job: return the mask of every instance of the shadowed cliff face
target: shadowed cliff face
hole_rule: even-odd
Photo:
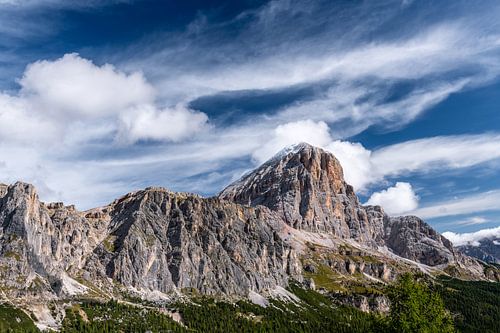
[[[259,208],[244,207],[230,202],[222,202],[217,199],[205,199],[197,196],[174,193],[158,188],[150,188],[125,197],[113,204],[111,212],[111,223],[107,250],[103,243],[96,251],[101,254],[107,275],[125,285],[170,293],[172,290],[194,289],[207,294],[228,294],[245,295],[251,290],[271,289],[279,285],[286,285],[289,277],[300,278],[300,264],[295,253],[278,235],[271,225],[282,223],[276,215],[263,207]]]
[[[379,208],[372,208],[369,213],[361,206],[352,187],[345,182],[341,165],[333,155],[319,148],[303,143],[294,147],[288,152],[284,151],[238,181],[229,186],[219,194],[220,198],[251,206],[263,205],[280,214],[287,224],[297,229],[315,232],[330,233],[338,237],[346,239],[353,239],[366,243],[380,243],[383,237],[383,211]]]
[[[71,294],[73,289],[82,289],[68,274],[89,281],[106,289],[113,288],[105,283],[110,278],[124,286],[142,290],[155,290],[163,292],[194,290],[207,294],[247,295],[250,290],[269,290],[288,283],[289,277],[301,281],[301,268],[299,259],[293,249],[281,239],[276,230],[283,223],[277,215],[264,207],[256,208],[246,207],[217,199],[207,199],[196,196],[170,192],[160,188],[152,188],[129,194],[106,207],[80,212],[59,203],[46,205],[40,202],[32,185],[17,183],[6,188],[0,202],[0,278],[8,290],[50,294]]]

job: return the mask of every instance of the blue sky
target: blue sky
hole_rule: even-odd
[[[343,163],[347,180],[354,185],[363,203],[382,204],[390,214],[419,214],[440,231],[463,233],[496,228],[500,225],[500,7],[497,1],[251,1],[114,1],[0,0],[0,181],[8,183],[21,179],[36,184],[43,200],[75,203],[82,209],[104,204],[131,190],[154,185],[206,195],[212,195],[286,146],[303,140],[333,152]]]

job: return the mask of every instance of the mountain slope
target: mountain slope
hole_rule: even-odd
[[[284,288],[293,280],[313,289],[344,294],[352,304],[352,292],[363,295],[356,302],[368,309],[367,297],[376,296],[376,290],[403,272],[420,271],[430,275],[445,273],[471,279],[499,279],[498,271],[456,251],[450,242],[417,217],[388,217],[380,206],[362,206],[350,185],[345,182],[341,165],[332,154],[306,144],[300,144],[278,155],[221,192],[218,197],[204,198],[190,194],[172,192],[162,188],[150,188],[130,193],[106,206],[82,212],[61,203],[44,204],[40,202],[33,186],[20,182],[0,188],[0,299],[30,310],[37,316],[40,325],[56,328],[64,312],[64,301],[83,297],[95,299],[128,299],[139,297],[152,301],[171,300],[194,294],[209,295],[231,299],[247,297],[261,303],[265,297],[294,298]],[[49,311],[47,301],[54,302],[56,308]],[[382,299],[373,299],[373,304],[385,304]]]

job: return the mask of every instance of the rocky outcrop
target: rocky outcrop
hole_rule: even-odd
[[[110,208],[111,221],[109,236],[98,246],[89,262],[89,271],[101,272],[121,284],[138,289],[153,290],[169,293],[174,291],[193,290],[206,294],[247,295],[249,291],[270,290],[279,285],[286,285],[289,278],[301,279],[301,268],[296,253],[281,239],[271,225],[282,223],[276,215],[264,207],[250,208],[213,198],[207,199],[196,196],[170,192],[161,188],[151,188],[130,194],[112,204]],[[93,269],[97,261],[103,269]]]
[[[437,232],[421,219],[415,216],[404,216],[398,217],[386,218],[384,226],[385,230],[384,237],[386,245],[396,254],[402,257],[431,266],[448,264],[454,261],[456,255],[451,242]]]
[[[449,242],[418,217],[389,218],[380,206],[362,206],[350,185],[344,181],[342,167],[332,154],[306,144],[300,144],[278,155],[213,198],[203,198],[196,195],[172,192],[162,188],[152,188],[130,193],[106,206],[82,212],[61,203],[41,203],[32,185],[19,182],[10,186],[0,185],[0,297],[11,299],[29,296],[41,300],[87,293],[101,297],[122,297],[124,293],[154,293],[174,295],[194,291],[205,294],[243,297],[252,293],[271,294],[273,290],[287,285],[290,279],[301,281],[305,278],[312,287],[324,290],[336,290],[339,279],[375,283],[390,283],[400,272],[421,268],[420,263],[442,269],[451,274],[483,279],[485,269],[478,261],[455,251]],[[486,274],[490,278],[499,277],[492,267]]]
[[[72,206],[65,206],[61,203],[42,204],[31,184],[17,183],[8,187],[0,203],[0,278],[3,284],[2,290],[12,297],[33,293],[50,298],[56,295],[69,295],[83,291],[87,288],[69,276],[77,278],[86,285],[97,285],[112,291],[114,282],[135,290],[158,291],[167,293],[188,290],[196,290],[205,294],[246,295],[252,290],[261,292],[287,283],[289,278],[301,280],[301,266],[295,251],[280,238],[273,226],[278,226],[283,223],[277,215],[264,207],[254,208],[242,206],[214,198],[207,199],[192,195],[171,192],[160,188],[152,188],[129,194],[105,207],[80,213]]]
[[[219,194],[220,198],[245,205],[254,206],[263,205],[280,214],[288,225],[296,229],[314,232],[330,233],[340,238],[349,239],[354,239],[361,242],[374,244],[382,239],[383,231],[383,211],[379,208],[373,208],[369,212],[360,204],[352,186],[346,183],[343,176],[343,170],[339,162],[332,154],[313,146],[303,143],[283,151],[261,166],[238,181],[230,185]]]
[[[90,221],[84,218],[82,214],[61,205],[46,205],[40,202],[33,186],[19,182],[6,188],[5,194],[0,200],[0,275],[5,291],[19,292],[25,290],[36,292],[59,292],[64,291],[65,285],[69,280],[66,273],[69,269],[76,269],[82,266],[84,258],[90,253],[101,240],[102,233],[106,228],[106,221]]]

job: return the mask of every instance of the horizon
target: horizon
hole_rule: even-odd
[[[335,1],[187,1],[181,4],[157,1],[111,1],[0,0],[0,157],[1,182],[9,184],[19,180],[35,185],[43,202],[61,201],[83,210],[108,204],[125,193],[155,185],[174,191],[212,196],[289,145],[306,142],[332,153],[341,162],[347,182],[353,185],[362,204],[379,204],[392,215],[417,215],[455,242],[478,235],[500,236],[500,22],[500,3],[481,0],[479,5],[463,1],[424,2],[387,0],[375,3]]]

